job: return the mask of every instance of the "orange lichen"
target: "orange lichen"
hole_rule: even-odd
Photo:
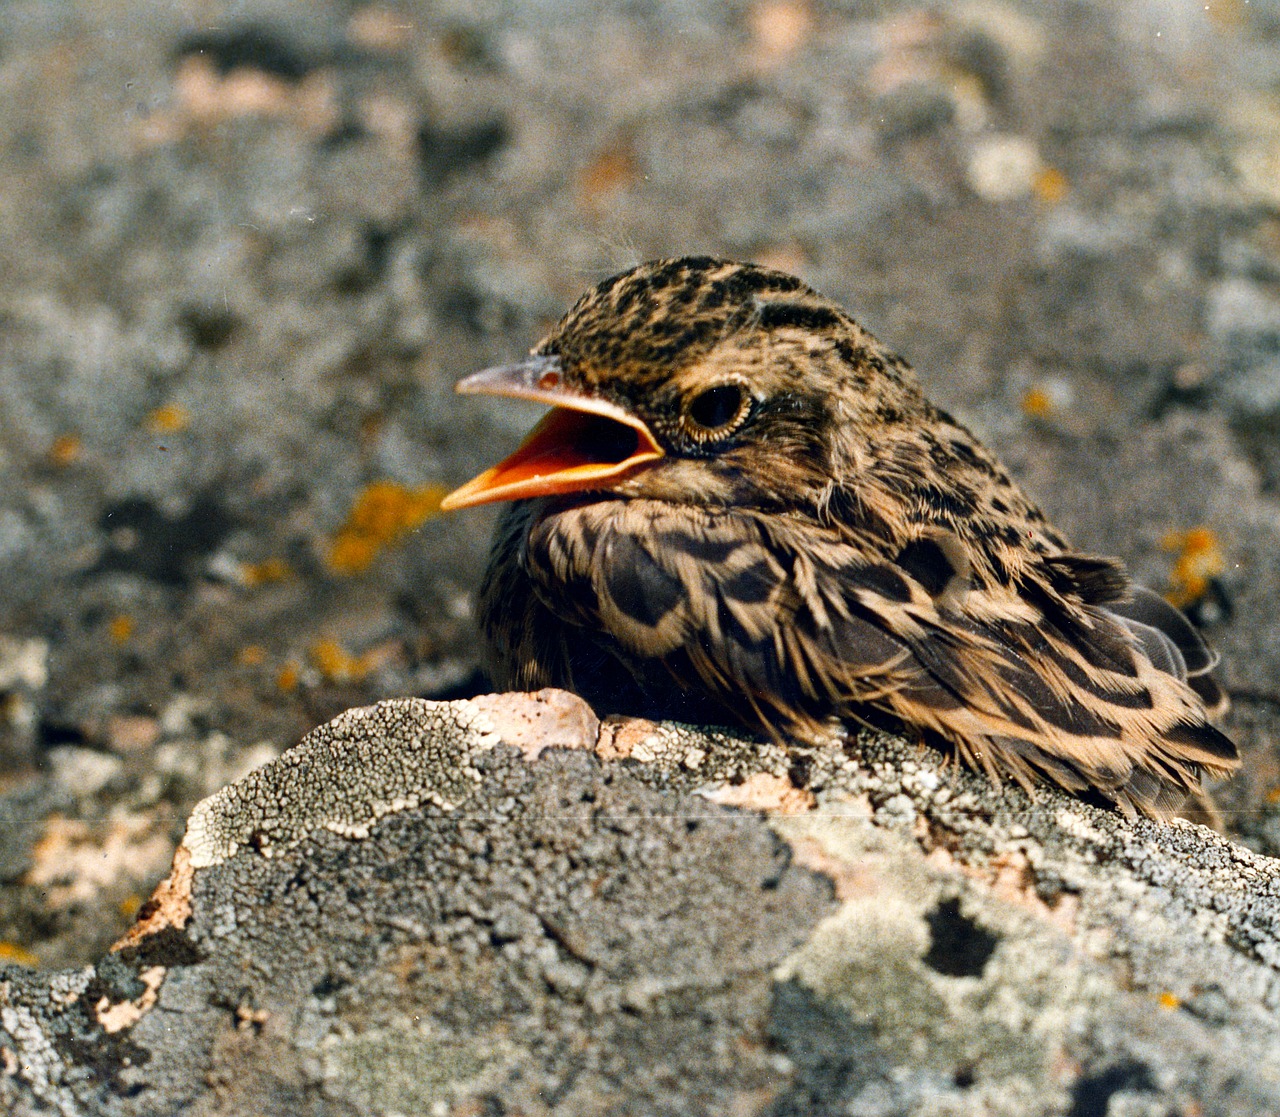
[[[1216,534],[1207,526],[1199,526],[1183,532],[1173,531],[1167,533],[1161,541],[1165,550],[1179,552],[1170,578],[1170,587],[1165,596],[1170,603],[1182,609],[1200,600],[1209,590],[1211,581],[1225,572],[1226,562]]]
[[[346,521],[331,542],[327,559],[330,569],[338,574],[347,575],[361,573],[369,568],[382,550],[398,541],[437,512],[447,490],[437,484],[411,489],[394,482],[383,481],[370,484],[358,496],[349,513]]]
[[[118,910],[123,917],[130,919],[137,915],[143,904],[143,898],[139,895],[135,893],[128,896],[119,902],[118,906]]]
[[[7,941],[0,941],[0,962],[7,963],[12,963],[25,966],[35,966],[39,964],[39,960],[36,955],[18,944]]]
[[[331,569],[337,573],[345,575],[363,572],[371,566],[382,546],[376,541],[358,533],[343,531],[332,542],[328,556],[328,563]]]
[[[128,642],[133,635],[136,627],[136,622],[134,618],[126,614],[120,614],[111,619],[108,626],[108,630],[111,641],[118,646]]]
[[[300,671],[297,665],[292,663],[287,663],[281,667],[276,676],[276,687],[283,693],[290,693],[297,689],[300,681]]]
[[[593,207],[605,199],[632,185],[640,176],[640,167],[632,141],[627,137],[623,137],[597,154],[579,173],[577,184],[580,201],[586,206]]]
[[[270,558],[257,563],[242,563],[241,568],[241,576],[246,586],[251,587],[282,581],[292,576],[293,572],[291,567],[283,560],[278,558]]]
[[[83,451],[83,443],[78,435],[68,433],[57,436],[50,445],[48,453],[49,460],[55,467],[64,468],[73,464],[81,458]]]
[[[1181,1005],[1181,999],[1175,994],[1168,992],[1162,992],[1158,998],[1158,1002],[1163,1009],[1169,1010],[1178,1009]]]
[[[1049,393],[1043,387],[1032,387],[1023,394],[1020,403],[1021,409],[1028,417],[1041,419],[1050,417],[1054,410],[1054,403]]]
[[[191,420],[190,413],[180,405],[174,404],[167,404],[156,408],[149,413],[145,421],[146,428],[151,432],[157,434],[173,434],[182,432],[190,426]]]
[[[368,653],[361,655],[352,655],[333,638],[323,638],[313,643],[308,650],[311,661],[327,682],[347,682],[360,680],[374,667],[374,657]]]
[[[1068,191],[1068,182],[1064,173],[1055,167],[1045,165],[1036,174],[1033,181],[1033,193],[1038,200],[1047,204],[1056,204],[1064,200]]]
[[[266,661],[267,651],[263,646],[256,644],[250,644],[241,648],[237,655],[237,661],[241,666],[250,667],[260,666]]]

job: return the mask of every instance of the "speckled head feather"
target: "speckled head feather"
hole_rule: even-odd
[[[585,295],[533,352],[560,360],[566,382],[613,401],[642,418],[669,455],[660,469],[637,476],[626,492],[702,502],[790,506],[801,492],[815,496],[809,484],[797,493],[798,471],[829,478],[842,467],[832,457],[855,447],[830,436],[848,422],[906,421],[926,404],[907,365],[888,353],[851,318],[790,275],[767,269],[699,257],[657,262],[622,274]],[[741,421],[713,427],[699,422],[694,400],[718,389],[722,395],[741,391]],[[684,486],[681,463],[689,458],[704,462],[702,492]]]
[[[1225,774],[1237,764],[1235,747],[1207,721],[1225,702],[1210,673],[1215,661],[1185,617],[1150,592],[1133,586],[1118,560],[1077,554],[970,432],[926,400],[911,369],[838,308],[790,275],[755,266],[695,257],[644,264],[588,291],[522,364],[469,377],[461,389],[541,399],[555,408],[517,452],[450,498],[452,507],[510,498],[482,590],[481,609],[495,682],[514,687],[567,686],[605,709],[714,720],[739,719],[777,737],[826,737],[831,719],[892,721],[945,744],[988,774],[1096,791],[1126,810],[1165,814],[1199,786],[1200,773]]]

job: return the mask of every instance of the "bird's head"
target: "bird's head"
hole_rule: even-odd
[[[610,279],[583,296],[525,361],[472,374],[460,382],[457,391],[534,400],[553,407],[514,453],[445,498],[445,509],[580,492],[600,492],[707,505],[793,506],[806,492],[818,497],[832,476],[855,470],[866,439],[854,435],[903,418],[921,398],[909,368],[888,354],[844,312],[789,274],[700,256],[644,264]]]

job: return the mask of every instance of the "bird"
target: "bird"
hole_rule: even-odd
[[[970,430],[927,398],[913,369],[836,305],[791,274],[747,263],[691,255],[645,263],[614,276],[583,295],[524,360],[464,377],[457,391],[536,401],[551,408],[515,452],[445,497],[445,512],[505,501],[477,600],[487,669],[494,684],[509,690],[570,689],[601,711],[746,727],[768,739],[812,746],[860,723],[907,732],[999,782],[1008,778],[1032,793],[1046,782],[1132,815],[1166,818],[1200,790],[1202,777],[1227,776],[1239,763],[1235,744],[1210,722],[1226,709],[1226,693],[1211,674],[1218,661],[1190,620],[1154,592],[1134,584],[1120,559],[1077,551]]]

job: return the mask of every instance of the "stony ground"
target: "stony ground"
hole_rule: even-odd
[[[459,375],[523,352],[588,283],[641,258],[697,251],[754,259],[796,270],[915,362],[936,398],[981,432],[1082,547],[1121,555],[1143,580],[1190,603],[1222,654],[1246,770],[1217,796],[1232,832],[1264,852],[1280,852],[1280,181],[1280,3],[995,3],[918,7],[908,3],[398,4],[101,5],[31,1],[0,9],[0,647],[0,959],[62,967],[97,957],[164,873],[193,804],[343,708],[394,695],[454,695],[478,689],[470,598],[491,526],[484,515],[435,516],[440,493],[511,447],[531,412],[452,396]]]
[[[726,731],[596,716],[576,695],[551,690],[440,703],[406,698],[348,711],[195,809],[172,871],[125,941],[94,964],[52,972],[10,965],[0,977],[0,1111],[13,1117],[270,1117],[423,1114],[444,1117],[721,1117],[1091,1117],[1273,1117],[1280,1105],[1280,860],[1251,853],[1201,825],[1131,820],[1046,788],[1035,799],[944,762],[938,752],[868,730],[837,747],[785,748]]]

